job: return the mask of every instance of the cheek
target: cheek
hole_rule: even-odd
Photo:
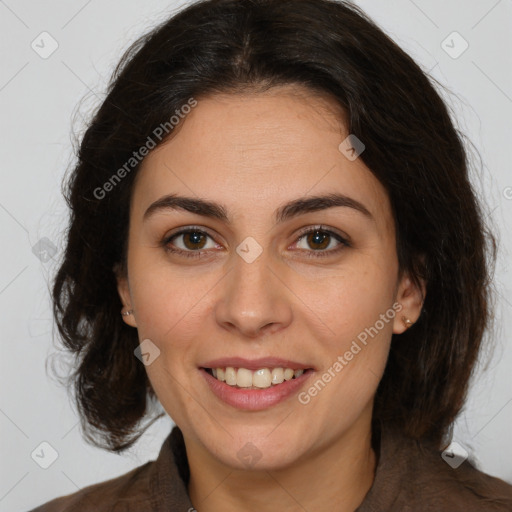
[[[132,295],[135,308],[139,341],[150,339],[158,349],[158,356],[153,363],[145,367],[149,380],[161,404],[174,421],[185,425],[187,421],[185,411],[196,406],[188,383],[195,368],[194,362],[196,346],[195,342],[201,330],[201,320],[204,316],[205,299],[200,300],[205,293],[205,284],[203,280],[194,278],[192,272],[187,276],[166,266],[147,264],[133,267]]]
[[[208,302],[208,293],[213,290],[218,279],[218,272],[202,272],[192,267],[180,267],[158,259],[150,254],[146,257],[134,258],[130,276],[132,294],[137,313],[137,322],[139,330],[147,337],[151,337],[167,339],[173,332],[178,330],[195,318]]]
[[[304,297],[307,304],[319,319],[323,321],[327,327],[334,344],[339,346],[340,340],[344,343],[357,337],[359,333],[373,326],[378,322],[378,330],[384,332],[387,336],[392,330],[392,324],[393,310],[389,311],[394,301],[394,291],[396,283],[396,273],[392,264],[388,267],[383,267],[379,261],[361,257],[334,271],[329,272],[323,271],[312,274],[307,278],[303,276],[295,283],[298,296]],[[389,313],[383,325],[379,319],[387,313]]]
[[[309,288],[314,310],[329,328],[326,335],[318,339],[323,364],[318,376],[321,381],[312,391],[313,395],[321,390],[322,398],[316,402],[317,411],[328,409],[335,403],[334,410],[339,412],[339,407],[347,413],[356,414],[361,411],[358,409],[368,402],[374,394],[384,371],[389,351],[394,319],[399,313],[400,306],[394,306],[394,271],[384,272],[380,264],[373,264],[368,258],[364,264],[347,267],[346,271],[317,282],[321,286]],[[305,401],[314,400],[306,389]],[[355,403],[360,404],[354,408]]]
[[[311,407],[310,413],[319,417],[326,417],[331,426],[337,425],[341,429],[355,420],[374,396],[385,369],[390,346],[394,317],[398,314],[397,307],[393,308],[393,295],[389,292],[389,300],[384,300],[383,295],[375,287],[372,293],[360,293],[361,282],[346,280],[347,288],[340,286],[333,287],[332,302],[326,301],[322,306],[329,327],[334,333],[320,341],[318,351],[322,353],[323,364],[312,383],[299,397],[300,403]]]

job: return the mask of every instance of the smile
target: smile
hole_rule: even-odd
[[[205,371],[218,380],[225,383],[229,386],[246,389],[264,389],[281,384],[285,381],[299,378],[304,373],[305,369],[297,369],[278,367],[270,369],[268,368],[262,368],[255,371],[245,368],[238,368],[227,366],[229,367],[205,368]]]
[[[205,381],[208,390],[219,400],[225,404],[236,409],[251,411],[262,411],[286,401],[299,393],[316,372],[315,368],[310,365],[286,359],[274,357],[268,357],[256,359],[248,359],[241,357],[226,357],[203,362],[198,368]]]

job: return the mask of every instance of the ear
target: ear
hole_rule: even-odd
[[[410,278],[410,274],[405,271],[399,282],[396,298],[396,302],[401,303],[402,308],[397,314],[394,319],[393,330],[393,334],[401,334],[417,321],[421,313],[426,292],[426,283],[424,279],[419,276],[419,286]],[[412,322],[408,326],[404,318]]]
[[[114,273],[116,277],[117,284],[117,288],[119,296],[123,305],[123,308],[121,313],[133,310],[129,285],[127,274],[126,270],[122,269],[117,263],[113,269]],[[134,312],[129,315],[123,315],[122,318],[125,323],[133,327],[138,327],[135,319]]]

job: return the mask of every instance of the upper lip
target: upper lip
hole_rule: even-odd
[[[304,369],[304,370],[312,368],[312,365],[304,364],[295,361],[274,357],[267,357],[255,359],[248,359],[240,357],[226,357],[205,362],[199,366],[203,368],[223,368],[227,367],[244,368],[254,371],[264,368],[279,368]]]

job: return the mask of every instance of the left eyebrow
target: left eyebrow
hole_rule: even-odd
[[[347,207],[359,212],[369,219],[375,220],[369,210],[360,202],[348,196],[341,194],[334,193],[325,195],[302,197],[291,201],[283,205],[276,210],[274,214],[275,223],[281,223],[307,213],[337,207]],[[219,220],[230,225],[230,219],[225,206],[208,200],[171,194],[162,197],[150,205],[145,212],[142,219],[145,221],[158,212],[168,210],[182,210],[199,215]]]

